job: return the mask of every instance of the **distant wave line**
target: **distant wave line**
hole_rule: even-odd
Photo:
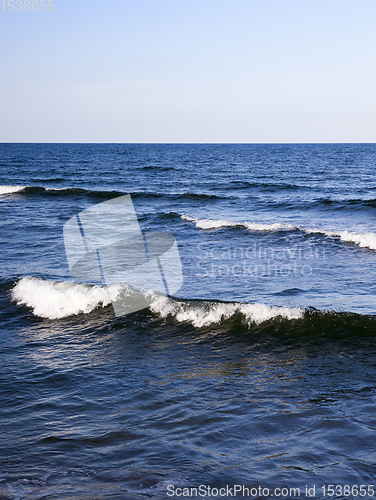
[[[185,192],[181,193],[169,193],[145,191],[137,191],[133,192],[117,190],[92,190],[83,188],[63,187],[58,188],[24,185],[7,186],[3,185],[0,188],[0,195],[8,195],[20,193],[38,193],[62,195],[72,195],[81,194],[94,197],[117,196],[121,196],[125,194],[129,194],[134,197],[171,197],[173,198],[186,197],[210,199],[218,199],[223,198],[214,194]]]
[[[48,187],[28,185],[0,185],[0,197],[18,194],[38,194],[50,196],[70,196],[81,195],[96,198],[114,197],[129,194],[134,197],[157,198],[170,198],[175,199],[184,198],[188,198],[200,200],[213,201],[240,198],[230,189],[225,193],[191,192],[187,191],[183,192],[133,191],[123,190],[99,190],[76,187]],[[302,204],[297,200],[293,199],[281,201],[276,199],[266,200],[258,199],[254,192],[251,196],[264,206],[265,204],[271,208],[290,209],[306,208],[324,206],[339,210],[363,208],[376,208],[376,199],[351,199],[335,200],[328,198],[319,198],[306,201]]]

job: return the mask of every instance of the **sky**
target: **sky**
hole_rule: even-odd
[[[53,0],[54,11],[8,11],[8,0],[0,2],[0,142],[201,143],[269,143],[376,142],[376,0],[366,0]]]

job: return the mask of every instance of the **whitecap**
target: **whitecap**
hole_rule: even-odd
[[[298,319],[303,317],[304,313],[303,309],[295,307],[289,307],[271,306],[259,303],[232,303],[210,302],[206,301],[193,303],[188,301],[186,302],[179,301],[166,297],[156,297],[150,306],[150,310],[162,318],[171,316],[179,322],[187,322],[198,328],[214,325],[230,319],[236,315],[240,314],[246,324],[256,323],[257,324],[278,317],[288,319]]]
[[[4,195],[16,193],[22,191],[28,187],[23,185],[9,186],[1,185],[0,188],[0,195]]]
[[[188,216],[189,215],[181,215],[181,219],[190,222],[194,222],[197,228],[202,229],[217,229],[225,227],[243,227],[251,231],[270,231],[293,230],[297,230],[311,234],[321,234],[333,238],[338,238],[342,241],[355,244],[361,247],[376,250],[376,233],[370,232],[355,232],[346,230],[342,231],[332,231],[321,229],[309,228],[283,223],[272,223],[268,224],[251,222],[238,222],[223,220],[200,219]]]
[[[18,305],[25,305],[31,308],[36,316],[51,319],[57,319],[81,313],[89,313],[98,307],[104,307],[112,303],[107,288],[99,286],[80,284],[69,282],[59,282],[28,276],[30,277],[23,277],[15,286],[12,291],[12,298],[16,301]],[[116,284],[111,291],[111,297],[116,296]]]

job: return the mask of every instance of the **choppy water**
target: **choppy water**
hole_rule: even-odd
[[[317,488],[316,498],[324,498],[320,486],[375,484],[376,276],[376,145],[44,145],[0,144],[0,303],[0,466],[0,499],[118,499],[166,498],[174,488],[223,487],[239,484],[251,488],[299,487],[304,498],[306,485]],[[63,226],[68,219],[88,207],[123,194],[131,194],[142,230],[174,233],[178,242],[185,283],[174,298],[156,298],[149,309],[116,318],[103,286],[76,283],[70,275],[64,249]],[[336,498],[357,498],[340,493]]]

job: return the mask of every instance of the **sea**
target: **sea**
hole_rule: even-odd
[[[0,143],[0,500],[135,500],[181,498],[372,498],[376,493],[376,144],[32,144]],[[115,314],[106,283],[72,277],[66,254],[63,226],[81,211],[129,194],[141,231],[173,234],[177,244],[182,276],[181,288],[169,296],[148,291],[151,305],[125,315]]]

